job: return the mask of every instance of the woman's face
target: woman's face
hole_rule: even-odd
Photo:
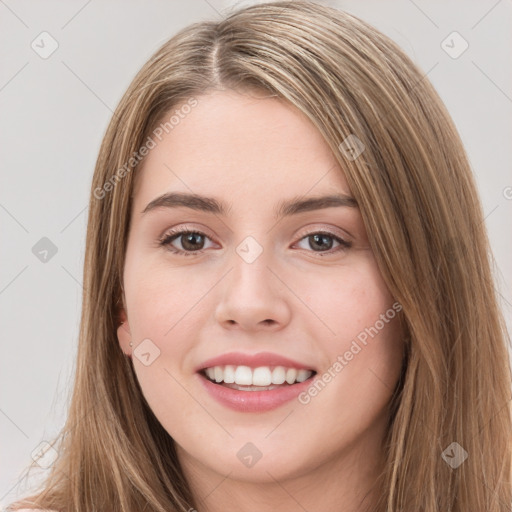
[[[316,128],[297,110],[274,98],[257,98],[229,91],[196,98],[195,107],[182,109],[179,118],[149,152],[135,190],[124,276],[125,322],[117,331],[121,347],[131,358],[145,398],[159,421],[175,441],[181,463],[188,473],[221,475],[246,481],[261,482],[302,476],[343,462],[344,467],[369,467],[377,461],[387,418],[387,407],[401,370],[402,348],[396,305],[382,279],[368,241],[362,219],[340,167]],[[330,196],[340,199],[316,203],[310,200]],[[193,232],[181,237],[175,230]]]

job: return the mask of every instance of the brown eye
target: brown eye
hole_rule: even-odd
[[[185,230],[178,230],[166,234],[163,239],[160,240],[160,246],[166,246],[172,252],[188,256],[197,254],[203,252],[205,241],[208,237],[203,233],[197,231]],[[172,243],[176,241],[181,244],[181,248],[177,247]]]
[[[345,250],[351,247],[352,244],[329,232],[315,232],[303,237],[300,242],[306,240],[309,248],[313,250],[313,252],[326,253],[334,253]],[[331,250],[334,243],[338,243],[338,246],[333,250]]]

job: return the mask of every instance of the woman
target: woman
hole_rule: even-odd
[[[60,452],[42,492],[16,506],[60,511],[217,511],[228,507],[241,510],[446,511],[506,511],[512,504],[510,386],[506,333],[495,298],[482,213],[466,155],[452,121],[429,82],[396,45],[369,25],[348,14],[308,2],[277,2],[243,9],[223,21],[193,24],[172,38],[143,66],[119,104],[102,143],[91,190],[85,266],[83,308],[76,379],[68,420],[56,446]]]

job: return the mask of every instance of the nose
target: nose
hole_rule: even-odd
[[[291,315],[289,300],[290,292],[283,282],[278,276],[279,272],[272,268],[268,259],[265,250],[256,260],[250,263],[246,261],[235,252],[230,262],[231,270],[221,282],[220,294],[221,296],[215,314],[217,322],[227,329],[255,330],[253,331],[263,330],[272,331],[281,329],[289,323]]]

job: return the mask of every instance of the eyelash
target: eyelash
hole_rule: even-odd
[[[204,237],[209,238],[205,233],[196,230],[182,229],[177,229],[166,233],[163,237],[159,239],[159,246],[165,246],[171,252],[175,254],[182,255],[187,257],[201,255],[204,251],[204,249],[196,251],[184,251],[176,248],[170,245],[172,241],[179,238],[179,236],[189,234],[196,234]],[[306,238],[315,235],[325,235],[332,238],[340,244],[336,249],[327,251],[310,251],[321,255],[326,254],[332,254],[349,249],[353,244],[341,238],[328,231],[313,231],[300,238],[299,242]]]

